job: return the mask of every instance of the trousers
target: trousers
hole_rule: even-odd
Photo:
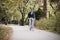
[[[34,23],[35,19],[33,18],[29,18],[29,28],[31,31],[34,27]]]

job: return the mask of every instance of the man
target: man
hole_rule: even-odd
[[[28,15],[29,25],[29,29],[32,30],[33,30],[34,26],[35,16],[35,12],[34,14],[33,8],[32,8]]]

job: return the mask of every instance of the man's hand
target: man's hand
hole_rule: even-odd
[[[32,20],[30,19],[35,20],[35,18],[34,18],[28,18],[28,20]]]

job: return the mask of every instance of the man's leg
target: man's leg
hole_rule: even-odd
[[[31,19],[29,19],[29,28],[31,31]]]
[[[32,30],[34,30],[34,19],[32,19]]]

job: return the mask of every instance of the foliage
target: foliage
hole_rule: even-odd
[[[43,10],[39,8],[36,12],[35,10],[35,14],[36,20],[38,20],[45,17],[46,15]]]
[[[38,21],[36,20],[35,26],[39,28],[40,29],[49,30],[51,30],[49,31],[54,30],[55,22],[55,20],[53,19],[48,19],[48,20],[44,18],[42,18]]]
[[[56,26],[60,26],[59,24],[60,24],[59,22],[60,18],[59,20],[60,16],[59,18],[60,14],[58,14],[58,11],[60,13],[59,10],[60,12],[60,0],[48,0],[48,3],[47,0],[0,0],[0,22],[1,20],[4,21],[1,19],[8,20],[8,23],[22,23],[21,21],[24,21],[25,24],[28,24],[28,16],[27,18],[29,11],[30,13],[31,8],[35,8],[34,9],[36,16],[36,26],[41,29],[53,30],[58,31],[59,31],[59,27]],[[49,12],[49,19],[44,19],[48,16],[45,14],[47,14],[46,10],[47,11]],[[44,9],[45,6],[45,11]],[[47,1],[47,5],[46,3]],[[9,22],[9,21],[10,21],[11,22]],[[2,21],[2,23],[3,23],[3,22]],[[56,24],[56,25],[55,26],[55,24]],[[56,29],[56,27],[57,27],[57,28]]]
[[[9,27],[0,26],[0,40],[9,40],[9,38],[10,38],[12,33],[12,29]]]
[[[55,32],[56,30],[59,34],[60,32],[60,12],[57,12],[56,15],[57,19],[56,17],[56,21],[55,28],[56,26]]]
[[[34,7],[35,12],[38,8],[38,2],[35,0],[0,0],[0,12],[1,16],[0,14],[0,20],[5,17],[9,20],[8,21],[16,20],[19,21],[22,19],[22,12],[24,16],[24,21],[26,21],[26,19],[31,7]],[[37,6],[36,7],[36,5],[37,5]],[[19,7],[20,7],[20,8],[19,9]]]
[[[58,19],[54,18],[47,19],[45,18],[41,18],[40,20],[36,20],[35,23],[35,27],[42,30],[45,30],[57,33],[60,33],[60,18],[59,20],[60,17],[58,17],[56,18]],[[60,14],[57,15],[58,16]]]
[[[19,17],[19,20],[21,16],[19,15],[20,14],[19,11],[17,10],[18,9],[18,3],[19,3],[19,0],[17,1],[17,0],[5,0],[5,1],[4,0],[0,0],[0,7],[2,12],[4,12],[3,15],[5,15],[4,17],[6,17],[7,16],[8,20],[13,20],[13,19],[15,20],[18,19],[17,17]],[[1,15],[2,13],[0,13]],[[6,15],[5,14],[6,14]],[[1,17],[2,18],[2,17]]]

